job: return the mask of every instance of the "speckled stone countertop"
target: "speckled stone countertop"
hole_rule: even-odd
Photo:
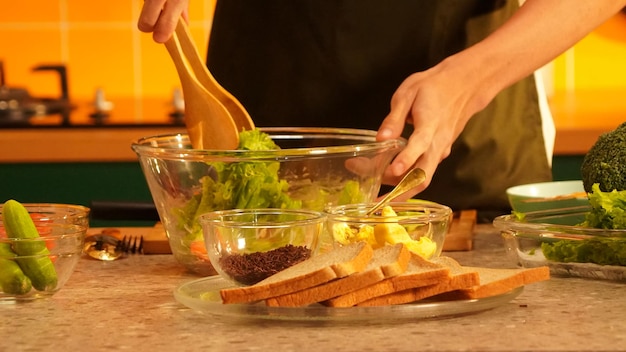
[[[527,286],[517,298],[492,310],[461,316],[434,319],[357,323],[262,321],[234,321],[189,309],[175,300],[172,292],[177,286],[198,278],[181,267],[171,255],[137,255],[113,262],[101,262],[85,258],[81,259],[76,270],[64,288],[52,298],[22,303],[0,304],[0,351],[128,351],[139,350],[162,351],[336,351],[573,351],[626,350],[626,284],[622,283],[571,278],[556,278]],[[498,267],[510,266],[498,233],[489,225],[478,225],[473,252],[446,252],[464,265]]]

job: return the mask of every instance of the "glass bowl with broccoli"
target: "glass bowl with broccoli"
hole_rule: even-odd
[[[549,196],[555,196],[567,193],[556,189],[553,183],[545,183],[543,189],[526,188],[530,202],[526,207],[513,203],[513,214],[499,217],[494,220],[494,225],[501,230],[506,243],[506,249],[516,263],[525,266],[549,265],[553,274],[591,278],[626,281],[626,121],[613,130],[602,134],[586,154],[581,165],[581,181],[563,182],[577,192],[582,190],[582,196],[541,198],[539,202],[544,208],[540,211],[528,211],[537,206],[537,193],[553,192]],[[588,203],[581,206],[574,206],[577,202]],[[573,206],[568,209],[565,205]]]
[[[505,242],[505,249],[514,263],[523,267],[531,267],[548,265],[553,275],[624,281],[626,281],[626,213],[623,209],[626,204],[626,191],[601,192],[596,184],[589,196],[590,205],[561,209],[556,209],[506,215],[495,218],[493,224],[501,232]]]
[[[239,149],[227,151],[193,149],[186,133],[145,137],[132,142],[132,148],[138,156],[145,177],[175,258],[192,272],[204,276],[217,274],[209,260],[198,219],[201,214],[217,210],[268,208],[289,209],[302,209],[320,211],[330,205],[372,202],[378,195],[384,170],[394,157],[407,143],[401,138],[385,141],[376,141],[376,132],[360,129],[273,127],[241,132]]]

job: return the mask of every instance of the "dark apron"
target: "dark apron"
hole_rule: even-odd
[[[513,13],[517,7],[517,0],[386,0],[218,0],[209,47],[208,64],[216,79],[237,97],[249,111],[257,126],[304,126],[347,127],[377,130],[383,118],[388,114],[391,96],[402,81],[412,73],[426,69],[484,37]],[[551,172],[546,157],[535,85],[532,76],[503,91],[484,111],[472,118],[462,134],[453,146],[451,155],[440,164],[429,188],[417,197],[447,204],[455,209],[477,209],[503,213],[510,211],[504,190],[513,185],[551,180]],[[411,131],[407,125],[406,135]]]

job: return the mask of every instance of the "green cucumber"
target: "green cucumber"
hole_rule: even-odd
[[[16,259],[24,274],[31,280],[33,287],[40,291],[47,291],[56,288],[58,280],[56,271],[53,263],[49,256],[49,252],[44,241],[33,240],[40,237],[36,227],[26,208],[20,203],[14,200],[9,200],[4,203],[2,215],[5,228],[8,237],[15,239],[26,239],[29,241],[16,241],[12,249],[20,258]]]
[[[12,251],[9,243],[0,243],[0,286],[3,292],[7,294],[13,294],[20,295],[28,293],[32,287],[31,281],[23,272],[17,263],[13,259],[7,259],[18,256]]]

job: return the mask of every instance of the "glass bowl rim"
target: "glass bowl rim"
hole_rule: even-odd
[[[382,223],[406,223],[404,224],[449,220],[453,213],[452,209],[445,205],[428,201],[415,200],[404,202],[391,202],[387,203],[396,211],[411,210],[420,211],[422,208],[434,211],[428,214],[414,215],[400,215],[389,217],[367,217],[363,214],[377,202],[340,205],[327,207],[325,211],[328,221],[354,223],[367,223],[371,224]],[[349,211],[361,211],[357,214],[345,214]]]
[[[187,133],[175,133],[144,137],[134,140],[131,144],[131,148],[139,155],[176,159],[191,159],[209,156],[233,157],[238,160],[247,159],[261,159],[265,158],[272,159],[294,157],[312,157],[324,155],[349,155],[356,156],[360,153],[390,149],[402,148],[407,145],[407,140],[401,137],[382,141],[376,141],[376,131],[362,129],[311,127],[259,127],[260,130],[280,139],[312,139],[322,137],[341,139],[353,139],[362,140],[362,143],[347,145],[319,147],[291,148],[262,151],[238,150],[208,150],[188,148],[183,147],[190,145]],[[177,138],[180,142],[180,147],[159,147],[151,144],[159,140],[173,140]]]
[[[35,220],[38,221],[44,221],[48,219],[54,220],[59,219],[77,220],[88,221],[91,210],[89,207],[76,204],[54,203],[21,203],[27,210],[29,214],[38,214],[42,213],[44,216]],[[2,207],[0,207],[0,226],[3,226],[3,216]]]
[[[589,205],[573,207],[535,211],[524,213],[522,221],[514,214],[501,215],[493,219],[493,224],[498,230],[514,232],[514,236],[520,233],[533,233],[537,234],[549,232],[554,233],[565,233],[573,237],[580,236],[581,238],[588,238],[589,236],[610,237],[626,237],[626,229],[606,229],[586,227],[577,225],[571,225],[555,224],[544,222],[528,222],[527,219],[536,220],[547,219],[562,216],[585,215],[591,208]]]
[[[198,218],[198,220],[202,226],[212,224],[228,228],[286,228],[296,226],[307,226],[317,224],[323,224],[326,218],[326,214],[318,211],[303,209],[290,209],[268,208],[255,208],[251,209],[233,209],[213,211],[201,214]],[[224,220],[223,216],[242,215],[252,215],[250,214],[267,215],[279,215],[283,214],[302,215],[302,219],[284,221],[278,222],[274,224],[270,223],[260,223],[252,221],[244,221]]]

